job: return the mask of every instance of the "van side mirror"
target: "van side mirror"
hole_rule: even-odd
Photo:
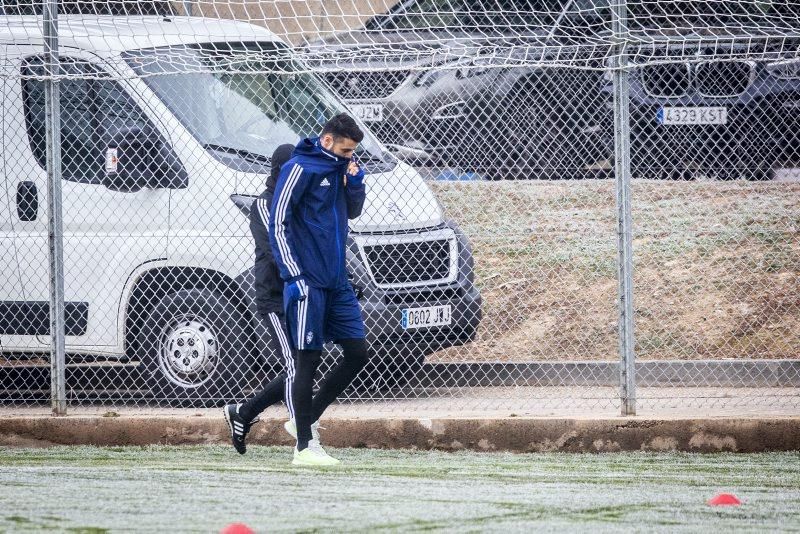
[[[156,189],[163,188],[178,189],[188,187],[188,174],[171,147],[166,144],[159,135],[148,128],[142,128],[137,125],[126,125],[107,130],[103,136],[105,148],[105,172],[101,183],[106,187],[116,191],[134,192],[146,188]]]

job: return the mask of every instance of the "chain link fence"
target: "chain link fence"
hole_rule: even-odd
[[[283,371],[283,362],[254,305],[252,205],[266,183],[273,148],[318,133],[326,118],[347,109],[370,131],[356,155],[367,172],[368,201],[362,216],[352,222],[346,262],[366,320],[372,360],[344,396],[357,410],[380,404],[395,412],[426,405],[451,414],[491,408],[538,414],[562,408],[632,412],[632,408],[742,406],[759,410],[800,405],[800,31],[797,6],[783,2],[643,3],[425,0],[395,3],[356,1],[329,6],[310,2],[216,3],[102,2],[60,6],[57,57],[45,51],[42,4],[3,3],[0,17],[2,110],[0,277],[0,404],[44,407],[55,397],[71,406],[208,406],[241,399]],[[65,379],[63,393],[51,392],[53,341],[51,322],[51,234],[63,249]],[[48,172],[58,157],[63,232],[52,232]],[[631,198],[633,250],[625,249],[624,205],[618,199]],[[625,257],[632,258],[634,294],[618,289]],[[47,145],[48,114],[56,107],[60,150]],[[630,149],[616,162],[614,143],[629,138]],[[636,385],[623,373],[635,353]],[[329,367],[339,354],[332,344],[325,359]],[[46,103],[57,85],[57,106]],[[623,84],[628,99],[613,98]],[[632,297],[633,317],[622,313]]]

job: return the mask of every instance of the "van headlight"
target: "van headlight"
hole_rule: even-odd
[[[245,195],[234,194],[229,197],[239,210],[246,215],[249,216],[253,202],[256,200],[257,196]]]

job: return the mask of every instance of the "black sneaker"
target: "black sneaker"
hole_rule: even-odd
[[[248,421],[242,417],[239,413],[240,404],[229,404],[224,407],[224,416],[229,426],[233,446],[239,454],[246,454],[246,446],[245,439],[252,425],[258,422],[258,418]]]

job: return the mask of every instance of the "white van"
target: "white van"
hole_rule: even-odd
[[[65,16],[60,18],[62,172],[67,353],[140,362],[153,392],[164,398],[193,399],[234,396],[253,365],[274,362],[255,314],[252,281],[253,246],[247,215],[252,199],[262,191],[269,171],[269,157],[276,146],[318,132],[323,121],[344,107],[314,75],[301,72],[291,58],[291,50],[266,29],[234,21],[199,18]],[[473,284],[472,255],[466,238],[453,223],[445,219],[433,194],[415,170],[397,161],[369,134],[358,156],[367,170],[367,201],[362,216],[351,223],[348,265],[361,299],[374,357],[399,369],[428,353],[472,339],[480,319],[480,296]],[[4,353],[33,353],[49,351],[48,240],[41,17],[0,17],[0,86],[2,94],[0,170],[0,346]],[[285,73],[273,75],[277,63]]]

